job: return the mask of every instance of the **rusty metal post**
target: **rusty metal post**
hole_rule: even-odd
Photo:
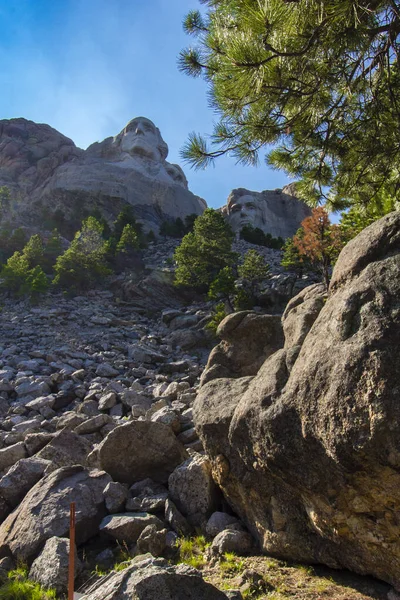
[[[74,596],[74,587],[75,565],[75,502],[70,503],[70,536],[69,559],[69,566],[68,589],[68,600],[73,600]]]

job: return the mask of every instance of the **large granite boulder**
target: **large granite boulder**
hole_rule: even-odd
[[[114,572],[95,583],[89,591],[80,600],[123,600],[128,599],[139,600],[226,600],[227,596],[209,583],[205,582],[198,571],[186,565],[171,566],[166,560],[153,558],[139,557],[121,572]]]
[[[259,192],[252,191],[242,188],[234,189],[228,197],[226,205],[222,207],[221,211],[235,233],[239,234],[242,228],[247,225],[257,228],[276,237],[288,238],[294,235],[303,220],[311,214],[311,210],[305,203],[294,196],[292,187],[288,186],[286,188]]]
[[[47,223],[56,218],[58,227],[64,221],[78,227],[84,211],[91,213],[95,208],[111,221],[126,204],[133,206],[136,217],[149,229],[157,231],[162,221],[192,214],[201,214],[206,206],[204,201],[189,191],[185,175],[179,166],[167,162],[168,148],[155,124],[142,116],[134,119],[116,136],[91,145],[86,151],[77,148],[73,142],[49,126],[32,122],[22,118],[0,121],[0,185],[7,185],[11,191],[12,209],[18,216],[18,225],[43,226],[43,218]]]
[[[55,536],[64,537],[68,534],[70,521],[70,502],[76,502],[76,540],[78,545],[84,542],[97,533],[101,520],[106,514],[103,493],[106,486],[111,480],[110,475],[98,470],[87,470],[80,466],[60,468],[42,479],[30,490],[21,503],[4,521],[0,527],[0,556],[11,555],[18,560],[25,561],[35,557],[48,539]]]
[[[337,261],[326,303],[316,288],[295,298],[285,315],[284,326],[287,339],[285,346],[267,359],[255,376],[236,379],[214,379],[202,387],[194,405],[195,424],[212,463],[213,473],[230,504],[246,523],[264,551],[288,559],[323,563],[382,578],[400,589],[400,405],[399,400],[400,344],[400,215],[392,213],[369,227],[347,245]],[[295,345],[299,347],[288,368],[287,355]],[[295,308],[299,313],[299,324],[291,323]]]
[[[114,480],[124,483],[132,484],[148,477],[157,482],[166,483],[173,470],[187,458],[187,454],[183,446],[178,440],[170,427],[161,423],[146,421],[133,421],[117,427],[109,433],[97,449],[97,454],[101,468],[111,475]]]
[[[220,377],[231,377],[236,378],[256,374],[266,358],[282,347],[284,341],[281,321],[280,317],[273,315],[259,315],[250,311],[241,311],[227,316],[220,324],[217,330],[217,334],[222,340],[211,352],[208,360],[207,367],[201,378],[202,384]]]

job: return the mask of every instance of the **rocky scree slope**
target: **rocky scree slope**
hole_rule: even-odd
[[[125,302],[116,302],[111,291],[94,291],[85,296],[70,298],[60,295],[48,295],[39,306],[33,307],[25,302],[5,301],[0,314],[0,574],[4,574],[19,560],[27,561],[31,568],[31,576],[46,585],[65,593],[67,583],[69,504],[75,500],[77,508],[77,543],[80,549],[90,546],[90,561],[79,566],[77,577],[84,581],[96,564],[111,568],[123,544],[132,555],[150,552],[155,556],[172,553],[178,536],[190,536],[198,527],[217,539],[216,548],[249,549],[252,545],[251,536],[235,517],[224,512],[225,505],[211,474],[210,466],[193,425],[192,408],[201,373],[208,356],[210,339],[202,329],[210,307],[205,302],[183,309],[166,309],[156,317],[147,317]],[[163,565],[167,579],[184,577],[186,573]],[[189,582],[211,594],[212,587],[202,583],[197,576]],[[235,533],[223,533],[228,526],[235,528]],[[215,590],[216,598],[225,597]]]
[[[4,301],[0,316],[0,553],[0,574],[8,571],[18,559],[28,561],[33,578],[63,594],[67,584],[69,502],[77,502],[77,545],[90,559],[77,564],[77,577],[84,581],[95,564],[108,568],[113,565],[122,543],[132,555],[150,552],[154,557],[172,555],[177,536],[189,536],[199,529],[213,539],[210,556],[221,556],[226,550],[246,554],[255,550],[253,538],[227,505],[213,479],[211,465],[193,423],[193,405],[211,342],[204,329],[211,305],[200,301],[184,308],[178,298],[164,298],[160,305],[153,304],[163,285],[140,295],[137,288],[144,283],[114,281],[117,295],[123,290],[130,302],[118,301],[110,291],[94,291],[71,299],[57,293],[45,297],[40,306],[33,307],[24,302]],[[247,380],[254,375],[268,354],[282,346],[283,338],[279,316],[249,314],[232,315],[229,326],[222,329],[226,355],[225,374]],[[155,580],[175,581],[169,592],[175,599],[181,578],[189,574],[150,559],[142,574],[150,586],[154,566]],[[150,247],[144,261],[160,274],[174,241]],[[196,574],[189,573],[194,596],[203,584]],[[278,252],[265,250],[276,274]],[[122,575],[113,598],[120,598],[127,581]],[[250,344],[235,345],[235,331]],[[86,596],[91,600],[106,592],[95,589]],[[141,566],[132,570],[132,585],[142,586],[134,574]],[[210,359],[218,367],[220,347]],[[262,341],[249,339],[258,332],[266,338]],[[212,588],[205,587],[201,593],[212,594]],[[251,245],[240,242],[238,247],[245,249]],[[155,586],[154,597],[163,589]]]
[[[248,315],[231,315],[221,325],[222,343],[212,352],[194,408],[195,424],[212,465],[213,475],[231,506],[245,522],[265,552],[296,561],[319,562],[338,568],[344,567],[359,573],[368,573],[389,582],[400,590],[400,455],[399,350],[400,328],[400,213],[391,213],[366,229],[345,247],[336,263],[327,299],[320,285],[307,288],[289,302],[282,319],[284,341],[275,322],[275,347],[271,339],[265,356],[254,357],[254,369],[240,370],[237,365],[248,361],[240,344],[248,329],[257,338],[257,328]],[[262,344],[252,339],[253,347],[263,349]]]

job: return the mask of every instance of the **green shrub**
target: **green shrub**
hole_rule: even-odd
[[[259,228],[255,228],[249,224],[243,227],[240,232],[240,237],[246,241],[253,244],[258,245],[264,246],[273,249],[280,249],[284,246],[284,241],[282,237],[275,238],[269,233],[265,233]]]
[[[39,234],[34,234],[36,235],[31,236],[29,240],[25,246],[24,246],[22,254],[28,261],[30,267],[42,266],[44,254],[44,247],[42,239]]]
[[[232,252],[233,232],[220,213],[212,209],[206,209],[204,213],[195,220],[193,232],[186,234],[179,247],[175,250],[174,257],[177,266],[175,276],[175,284],[192,287],[201,291],[208,291],[210,284],[224,267],[233,265],[236,259],[236,254]]]
[[[6,186],[1,186],[0,189],[0,218],[1,220],[8,211],[9,211],[11,204],[11,194],[10,189]]]
[[[223,300],[227,302],[231,310],[233,309],[232,299],[236,292],[235,283],[235,276],[232,267],[223,267],[211,284],[208,293],[208,298],[211,300]]]
[[[26,244],[28,240],[25,232],[22,228],[18,228],[13,231],[9,225],[4,225],[0,231],[0,263],[4,264],[16,251],[21,252]]]
[[[251,310],[254,305],[254,301],[251,295],[247,291],[242,288],[238,288],[234,301],[234,305],[235,311]]]
[[[46,274],[52,274],[54,265],[57,259],[63,252],[61,237],[57,230],[55,229],[44,245],[43,250],[43,254],[40,265]]]
[[[151,243],[156,242],[157,239],[155,234],[153,230],[151,230],[147,233],[146,238],[148,243]]]
[[[28,579],[28,569],[25,567],[21,567],[8,573],[7,580],[0,584],[0,600],[56,600],[56,594],[54,590],[46,590],[41,587],[40,584]]]
[[[256,294],[262,282],[270,276],[269,266],[266,262],[263,256],[259,254],[256,250],[252,249],[246,253],[242,264],[238,266],[238,274],[244,281],[245,286],[247,287],[246,292],[248,299],[254,304]],[[243,304],[247,302],[243,293],[242,294],[242,298],[237,300]]]
[[[210,545],[206,540],[204,536],[200,535],[192,538],[181,538],[177,540],[177,545],[179,557],[178,562],[187,564],[197,569],[200,569],[204,567],[206,563],[206,559],[204,555],[205,552]]]
[[[186,216],[184,221],[179,217],[174,220],[163,221],[161,225],[159,230],[159,234],[163,236],[177,238],[182,238],[186,234],[192,231],[194,227],[194,223],[198,216],[195,214],[191,214]]]
[[[46,292],[48,288],[48,279],[39,265],[31,269],[28,259],[24,255],[19,252],[15,252],[7,261],[6,265],[4,265],[0,272],[1,290],[9,292],[17,296],[29,295],[33,299]]]
[[[206,328],[216,334],[219,325],[222,321],[227,315],[225,308],[225,304],[222,302],[214,306],[212,315],[210,321],[207,323]]]
[[[82,223],[82,229],[77,232],[69,248],[63,254],[58,257],[54,268],[55,276],[53,284],[60,287],[74,291],[89,289],[95,285],[105,277],[111,273],[107,263],[108,244],[102,237],[103,226],[93,217],[89,217]]]
[[[139,240],[138,235],[135,229],[132,225],[128,224],[123,228],[122,233],[116,247],[116,253],[123,253],[128,254],[134,250],[137,250],[139,247]]]

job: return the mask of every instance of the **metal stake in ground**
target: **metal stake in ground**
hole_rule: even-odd
[[[70,534],[69,557],[69,567],[68,590],[68,600],[74,600],[74,591],[75,551],[75,502],[70,503]]]

